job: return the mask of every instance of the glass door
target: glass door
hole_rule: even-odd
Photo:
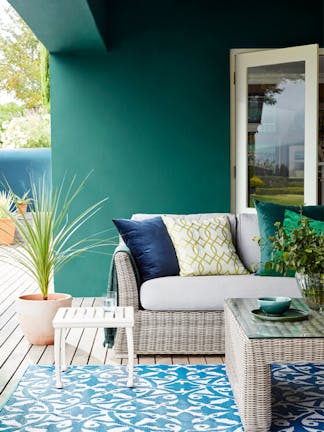
[[[321,48],[319,59],[319,117],[318,148],[318,204],[324,205],[324,50]]]
[[[236,56],[235,70],[236,80],[235,96],[236,120],[236,180],[235,184],[236,204],[235,212],[252,211],[254,198],[275,203],[297,205],[305,203],[316,204],[318,200],[317,134],[318,126],[318,45],[310,45],[299,47],[243,53]]]

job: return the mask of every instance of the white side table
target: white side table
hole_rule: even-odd
[[[116,307],[114,312],[105,312],[102,307],[71,307],[67,308],[60,308],[53,319],[53,326],[55,330],[54,351],[55,359],[56,388],[63,388],[63,384],[61,378],[61,372],[66,370],[65,344],[66,328],[116,328],[120,327],[126,329],[127,344],[128,352],[128,376],[127,387],[134,387],[134,348],[133,339],[134,311],[133,307]]]

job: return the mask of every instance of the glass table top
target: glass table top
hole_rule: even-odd
[[[264,321],[257,318],[250,312],[253,310],[258,309],[257,299],[247,299],[237,298],[235,299],[229,299],[225,300],[226,304],[230,308],[238,322],[243,329],[248,338],[252,339],[261,338],[317,338],[324,337],[324,314],[311,310],[306,305],[302,299],[292,299],[291,308],[309,312],[308,318],[302,321],[291,321],[287,322],[273,321]]]

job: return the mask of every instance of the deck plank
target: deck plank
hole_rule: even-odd
[[[171,365],[172,363],[172,359],[170,354],[170,356],[166,355],[156,355],[155,358],[155,363],[158,364],[164,364]]]
[[[74,356],[76,355],[76,352],[84,330],[83,328],[72,328],[67,331],[66,340],[66,363],[67,365],[72,364]],[[92,302],[93,299],[89,297],[90,298],[85,298],[81,300],[80,306],[90,306]],[[74,307],[77,304],[73,304]]]
[[[33,282],[27,281],[20,282],[18,286],[16,282],[11,281],[12,287],[12,291],[10,295],[3,299],[0,303],[0,330],[6,323],[8,318],[8,314],[14,315],[15,311],[15,301],[18,296],[28,293],[33,293],[37,291],[37,288]]]
[[[40,346],[32,346],[28,344],[24,337],[21,344],[24,350],[25,354],[18,366],[7,382],[5,387],[1,390],[0,399],[0,405],[10,395],[15,388],[17,383],[24,373],[30,364],[37,364],[42,351],[46,347]]]
[[[0,368],[7,362],[11,355],[11,354],[17,347],[21,342],[24,337],[21,330],[20,326],[17,326],[13,333],[12,333],[10,338],[7,338],[5,342],[2,344],[0,352]]]
[[[81,364],[87,364],[89,359],[91,350],[93,345],[94,337],[95,339],[97,328],[84,328],[80,339],[74,356],[71,364],[77,365]],[[94,305],[94,298],[84,298],[83,306],[89,307]]]
[[[104,365],[107,354],[107,347],[103,346],[104,337],[104,333],[103,329],[96,329],[96,331],[94,335],[93,336],[93,343],[91,348],[90,355],[88,360],[88,364],[93,365]],[[94,304],[94,306],[98,306],[102,304],[102,300],[100,298],[96,298]]]
[[[52,345],[47,345],[49,346],[45,346],[45,348],[37,363],[37,364],[42,365],[53,365],[54,363],[54,346]]]
[[[189,361],[188,356],[182,355],[173,355],[171,356],[172,360],[172,363],[175,364],[189,364]]]
[[[188,355],[189,363],[190,365],[201,364],[206,364],[206,360],[205,356],[201,355],[190,355],[189,357]]]
[[[121,363],[123,364],[121,365],[126,365],[128,364],[128,360],[127,358],[123,358]],[[138,365],[139,364],[139,360],[137,355],[135,359],[134,357],[134,365]]]
[[[216,365],[216,364],[220,364],[224,363],[224,357],[219,355],[206,355],[205,358],[207,364]]]
[[[139,355],[138,358],[138,364],[143,365],[151,365],[155,364],[155,357],[152,355]]]
[[[113,349],[109,348],[108,348],[104,364],[109,365],[121,365],[122,361],[122,359],[121,358],[117,358],[115,357]]]
[[[14,349],[10,352],[8,356],[1,366],[0,387],[0,395],[6,387],[8,382],[12,379],[12,377],[16,372],[22,362],[26,356],[31,347],[25,338],[21,337],[21,338],[16,345]]]

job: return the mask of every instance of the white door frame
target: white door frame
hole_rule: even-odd
[[[263,49],[261,48],[255,49],[231,49],[230,52],[230,131],[231,129],[230,138],[230,160],[231,196],[230,200],[231,204],[231,212],[237,212],[236,205],[236,88],[235,84],[236,76],[235,78],[236,55],[238,54],[255,52],[260,51],[267,51],[272,48]],[[308,130],[308,133],[313,136],[314,146],[316,146],[316,154],[317,156],[318,130],[318,122],[316,122],[317,126],[312,131]],[[317,198],[317,184],[313,186],[313,190],[312,197],[309,203],[312,204],[316,202]],[[312,102],[314,114],[318,118],[318,96],[315,99],[315,104]],[[318,55],[324,55],[324,48],[318,48]],[[306,98],[310,95],[305,95],[305,103],[311,104],[311,101]],[[305,177],[305,190],[310,188],[307,183],[307,179]],[[309,164],[307,169],[314,169],[313,164]],[[305,164],[309,163],[306,159],[306,153],[305,156]],[[315,171],[317,172],[318,167],[316,163]],[[306,134],[306,129],[307,125],[305,123],[305,136]],[[256,211],[253,209],[248,209],[248,211]],[[318,84],[316,90],[318,93]],[[317,75],[318,77],[318,70]]]

